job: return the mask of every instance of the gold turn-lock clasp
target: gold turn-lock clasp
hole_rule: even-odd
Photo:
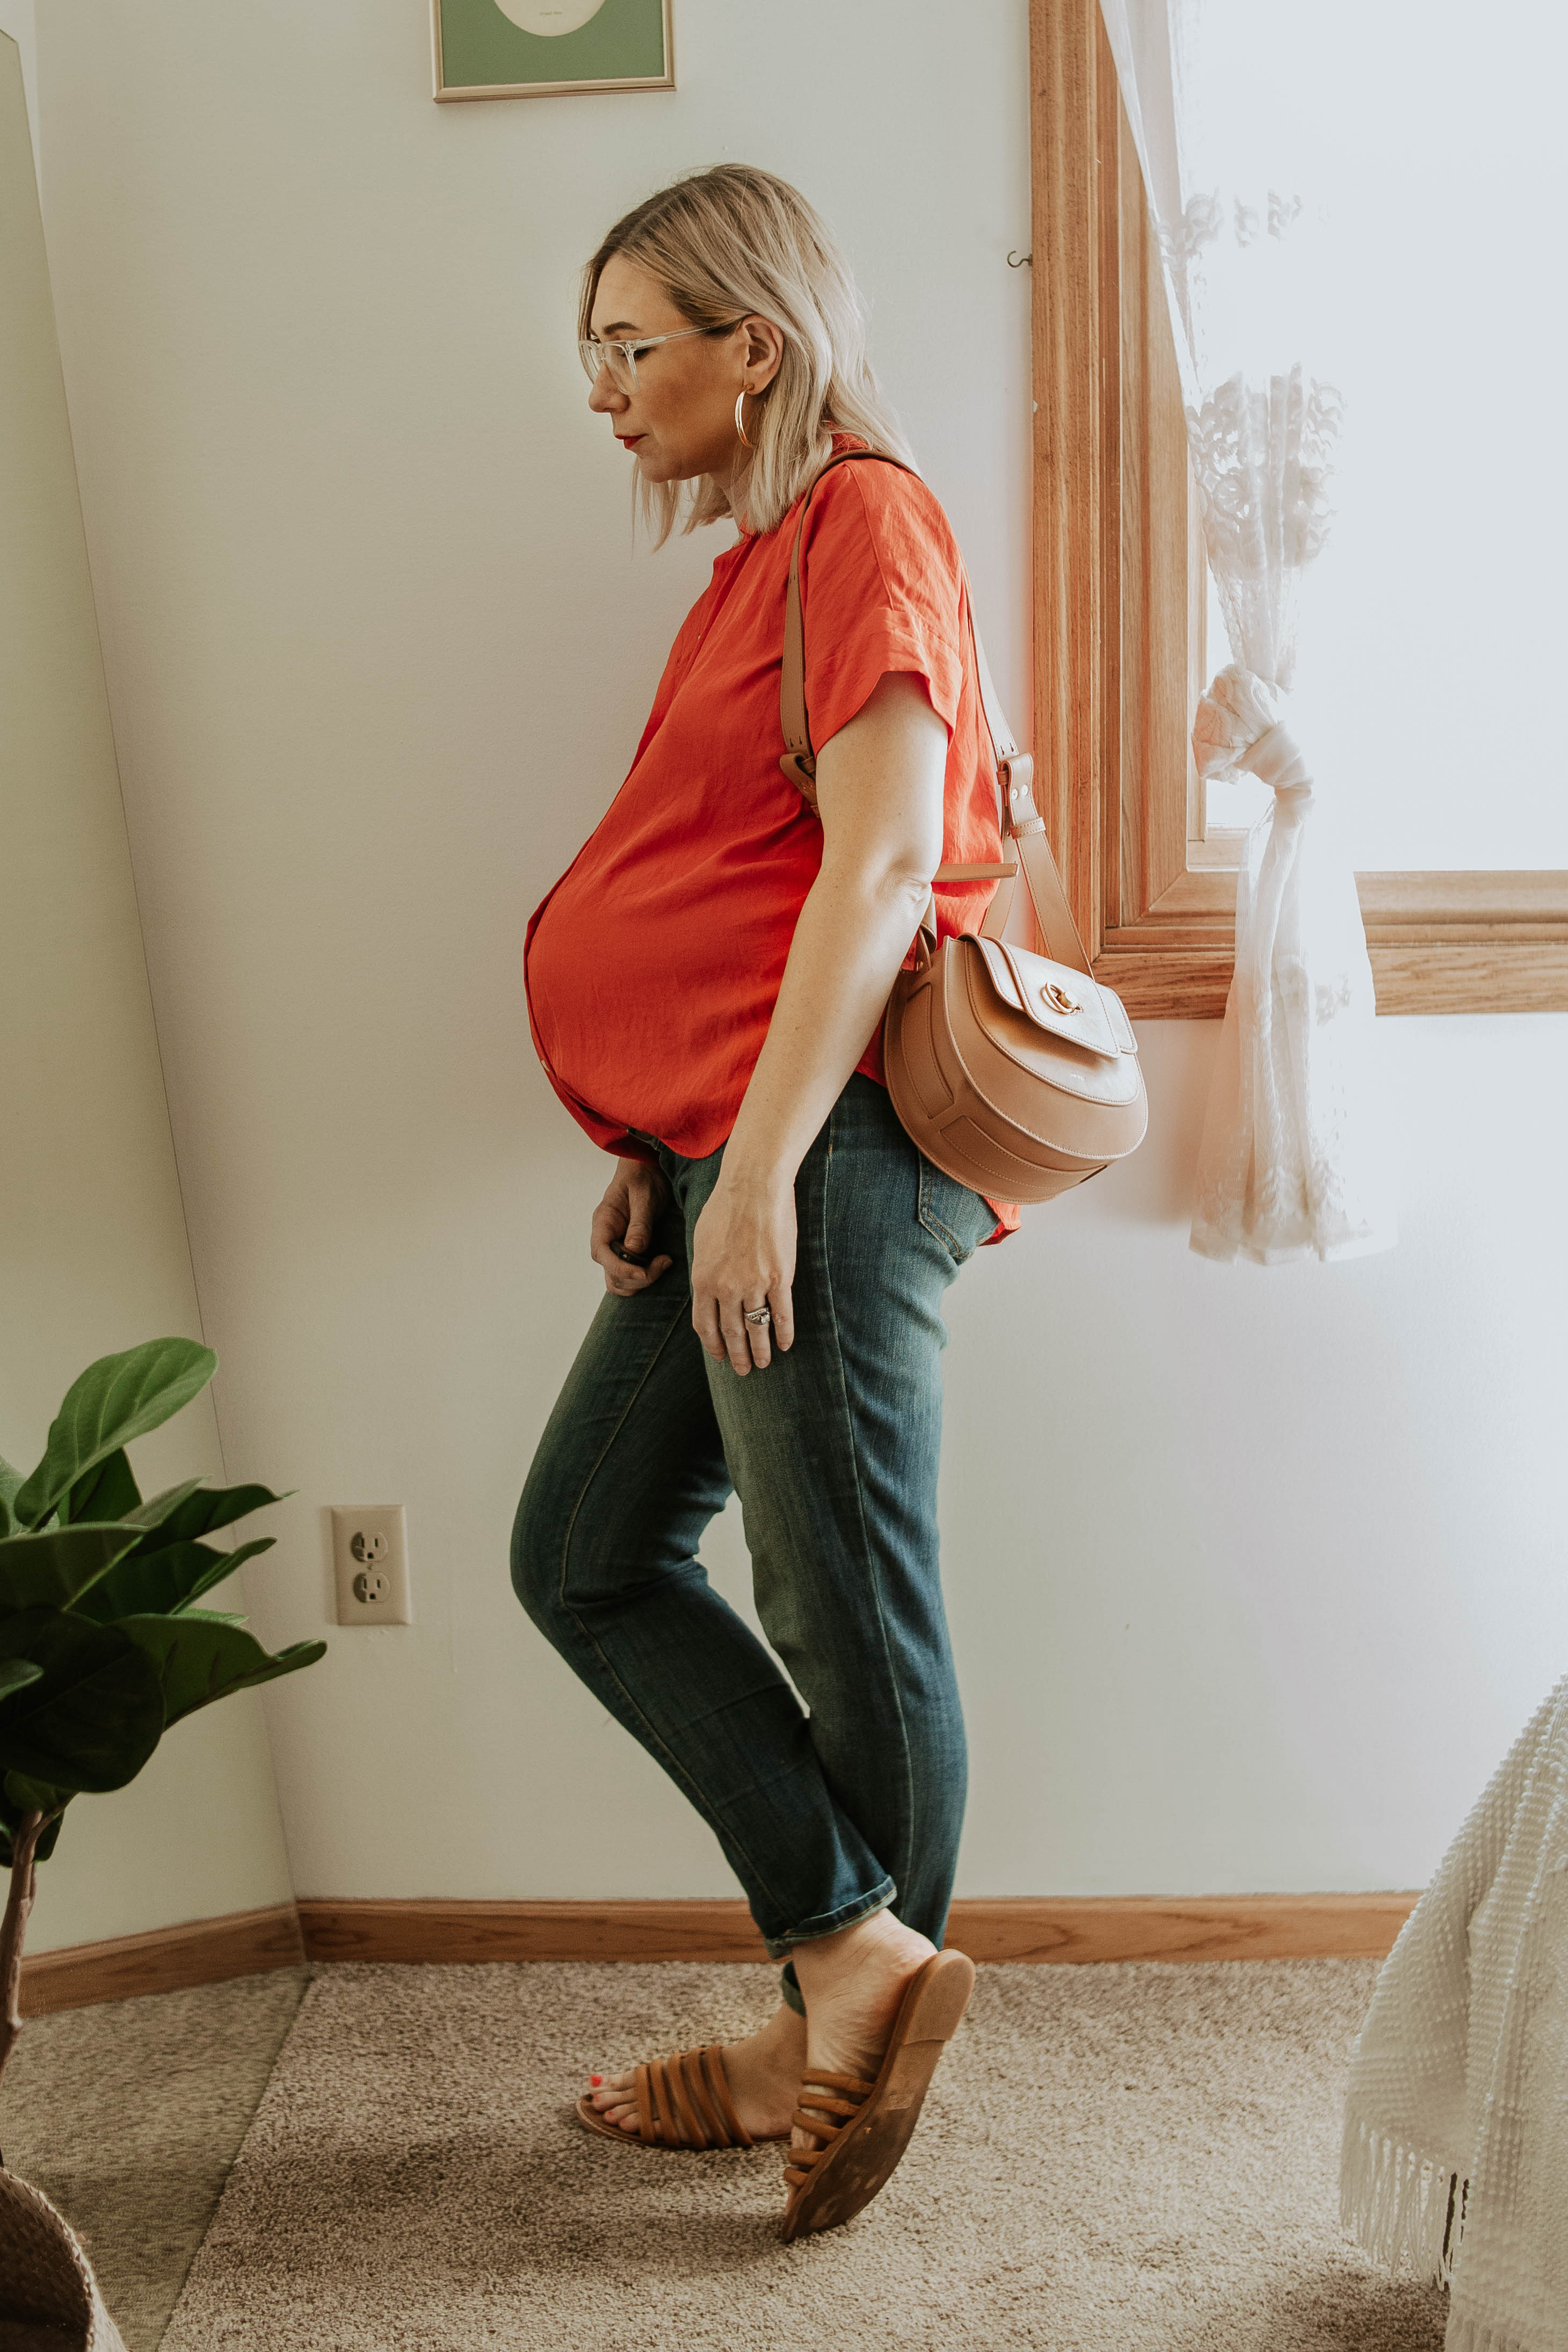
[[[1055,981],[1047,981],[1040,985],[1039,993],[1044,1002],[1059,1013],[1069,1014],[1081,1009],[1080,1001]]]

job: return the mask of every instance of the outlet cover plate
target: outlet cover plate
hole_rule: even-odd
[[[380,1504],[331,1507],[333,1550],[339,1625],[411,1625],[412,1616],[405,1505]]]

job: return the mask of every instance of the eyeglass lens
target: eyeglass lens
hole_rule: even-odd
[[[602,368],[616,390],[627,394],[633,394],[637,387],[636,362],[632,350],[625,344],[591,341],[583,343],[582,348],[593,379],[596,379]]]

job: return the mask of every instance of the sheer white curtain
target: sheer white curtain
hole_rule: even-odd
[[[1375,1003],[1353,875],[1319,799],[1309,752],[1287,726],[1301,576],[1324,545],[1330,514],[1326,486],[1340,421],[1340,394],[1331,382],[1334,334],[1328,209],[1313,187],[1310,80],[1294,70],[1312,44],[1300,0],[1101,0],[1104,18],[1160,238],[1207,554],[1233,656],[1200,702],[1193,736],[1200,773],[1218,782],[1248,772],[1272,786],[1271,806],[1248,835],[1237,887],[1236,968],[1202,1142],[1191,1241],[1200,1255],[1268,1264],[1312,1255],[1330,1260],[1389,1247],[1396,1237],[1370,1069]]]

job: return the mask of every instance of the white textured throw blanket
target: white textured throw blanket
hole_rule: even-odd
[[[1347,2227],[1376,2261],[1448,2277],[1453,2290],[1446,2352],[1568,2352],[1568,1680],[1544,1704],[1489,1786],[1409,1920],[1380,1977],[1352,2064],[1342,2167],[1342,2210]]]

